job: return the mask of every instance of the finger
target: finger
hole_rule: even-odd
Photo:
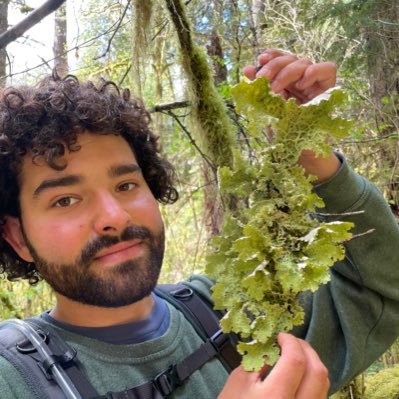
[[[294,98],[296,101],[298,105],[300,105],[305,103],[309,101],[309,98],[301,92],[293,89],[290,87],[289,89],[285,90],[288,94],[287,99]]]
[[[286,55],[290,55],[290,54],[282,50],[272,48],[274,49],[267,49],[262,52],[258,57],[257,59],[259,64],[261,65],[265,64],[274,58]]]
[[[269,80],[273,80],[278,73],[284,68],[291,63],[297,60],[296,56],[290,55],[283,55],[285,56],[278,57],[273,59],[266,64],[260,69],[256,75],[256,77],[267,77]]]
[[[218,399],[244,398],[257,384],[261,382],[261,379],[266,370],[264,367],[260,372],[246,372],[241,365],[231,372],[228,378],[222,391],[218,397]]]
[[[295,397],[297,399],[326,399],[330,385],[328,375],[328,371],[313,348],[306,342],[301,340],[300,343],[306,358],[307,367],[301,384],[300,385]]]
[[[301,383],[301,381],[305,373],[306,362],[306,358],[299,340],[290,334],[279,334],[278,339],[282,351],[281,356],[275,366],[264,381],[266,385],[273,387],[273,397],[289,398],[294,397]]]
[[[307,68],[301,80],[296,84],[297,88],[303,90],[309,88],[317,82],[319,82],[324,89],[326,89],[334,86],[336,82],[336,78],[337,70],[336,64],[332,62],[324,62],[311,65]]]
[[[255,66],[251,65],[248,65],[243,68],[243,73],[248,79],[253,80],[255,79],[257,71]]]
[[[281,68],[277,75],[275,75],[274,80],[271,87],[275,91],[279,91],[286,88],[301,79],[305,73],[307,68],[309,68],[312,63],[309,59],[301,59],[290,63],[287,63],[285,67]]]
[[[318,86],[313,86],[309,89],[305,91],[304,92],[305,95],[308,101],[325,92],[325,89],[322,88],[317,85]]]

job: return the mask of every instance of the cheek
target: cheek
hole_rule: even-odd
[[[82,223],[72,219],[67,222],[51,222],[43,220],[37,223],[33,231],[27,231],[28,236],[37,252],[44,258],[65,262],[76,258],[76,253],[80,248],[82,243],[85,242],[85,225]]]
[[[163,223],[161,215],[157,201],[151,196],[153,195],[149,195],[141,198],[132,205],[132,215],[133,223],[140,224],[150,228],[153,230],[159,231],[162,229]]]

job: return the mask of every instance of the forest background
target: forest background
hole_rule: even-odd
[[[229,89],[242,80],[242,66],[256,62],[256,57],[264,48],[279,48],[318,61],[332,60],[338,65],[339,83],[348,94],[349,99],[344,116],[355,121],[349,137],[336,146],[345,153],[355,169],[375,183],[384,194],[394,214],[399,218],[399,120],[398,116],[399,94],[399,0],[211,0],[206,2],[167,0],[114,0],[76,2],[48,0],[35,10],[26,0],[0,0],[0,85],[32,83],[55,66],[60,74],[71,73],[81,78],[106,78],[128,88],[142,98],[152,115],[154,129],[160,134],[163,150],[178,170],[180,201],[162,209],[167,231],[167,250],[162,275],[162,281],[178,281],[186,276],[203,270],[207,243],[210,237],[219,231],[222,216],[218,205],[214,169],[214,160],[203,148],[201,121],[193,120],[192,104],[196,101],[191,78],[213,77],[208,83],[216,96],[224,103],[243,148],[248,144],[243,120],[234,112]],[[337,394],[333,399],[393,399],[399,397],[399,347],[397,343],[363,374]],[[31,287],[24,282],[14,283],[0,279],[0,319],[31,316],[51,307],[53,296],[50,289],[43,282]],[[11,53],[12,43],[16,41],[27,47],[34,47],[34,41],[27,28],[38,23],[46,14],[54,27],[53,55],[23,69],[20,55]],[[197,48],[203,50],[207,63],[196,69],[189,63]],[[11,11],[21,14],[23,22],[11,26],[7,17]]]

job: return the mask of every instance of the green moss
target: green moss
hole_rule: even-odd
[[[392,368],[385,369],[375,374],[368,376],[366,382],[366,393],[365,397],[368,399],[399,399],[399,366],[396,366]]]
[[[211,159],[216,167],[227,166],[231,166],[233,161],[233,156],[232,149],[234,144],[233,133],[233,126],[228,116],[226,107],[213,82],[212,71],[208,63],[204,52],[200,47],[196,46],[192,38],[191,29],[183,4],[180,0],[165,0],[172,20],[175,26],[180,45],[182,64],[186,74],[189,88],[188,92],[193,105],[193,116],[195,120],[196,129],[201,140],[204,151]]]

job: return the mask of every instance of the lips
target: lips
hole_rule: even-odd
[[[122,258],[128,258],[133,256],[138,253],[141,248],[142,240],[133,240],[122,242],[107,248],[101,251],[95,256],[94,261],[102,261],[113,260],[118,261],[125,260]]]

